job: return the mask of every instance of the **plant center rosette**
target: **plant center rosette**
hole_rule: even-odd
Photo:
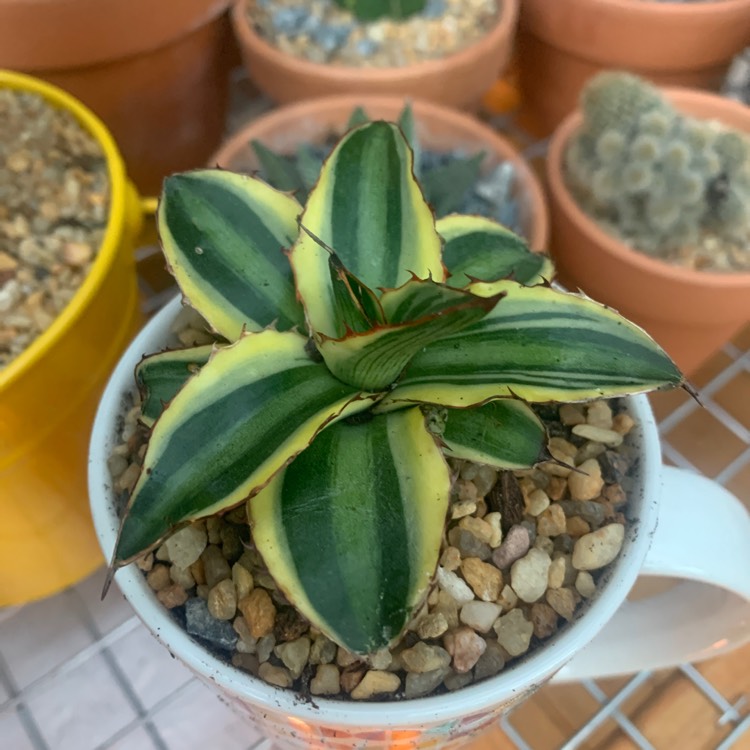
[[[451,215],[436,221],[413,174],[413,154],[397,125],[376,121],[348,131],[329,156],[305,205],[252,177],[210,169],[168,178],[157,215],[164,252],[189,306],[200,314],[179,332],[183,344],[200,344],[145,356],[135,371],[141,400],[125,419],[125,442],[110,459],[124,508],[111,570],[137,560],[163,603],[184,620],[187,630],[270,683],[320,694],[415,696],[488,676],[528,649],[533,635],[548,637],[596,587],[592,574],[615,558],[623,538],[623,480],[629,456],[618,449],[633,423],[624,411],[598,400],[682,384],[682,374],[645,332],[597,302],[550,287],[550,262],[501,225],[483,217]]]

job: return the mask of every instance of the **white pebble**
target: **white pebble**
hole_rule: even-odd
[[[576,542],[573,550],[572,563],[574,568],[585,571],[594,570],[601,568],[613,561],[617,556],[623,544],[624,538],[624,525],[617,523],[612,523],[579,538]]]

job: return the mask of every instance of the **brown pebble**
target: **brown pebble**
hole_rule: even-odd
[[[534,628],[533,632],[536,637],[541,638],[546,638],[557,632],[558,615],[550,605],[544,602],[537,602],[532,605],[530,611],[530,618]]]
[[[465,558],[461,563],[461,572],[464,578],[479,599],[485,602],[493,602],[498,598],[504,585],[503,576],[500,570],[493,565],[483,562],[477,558]]]
[[[163,564],[159,564],[154,566],[148,573],[146,577],[147,582],[151,589],[157,592],[167,587],[172,583],[168,566]]]
[[[568,588],[561,588],[557,589],[549,589],[546,594],[546,599],[551,608],[566,620],[571,621],[573,617],[577,604],[580,599],[579,594]]]
[[[178,584],[172,584],[158,591],[156,595],[159,600],[165,608],[170,609],[183,605],[188,600],[188,595],[184,588]]]
[[[585,535],[591,531],[590,525],[585,520],[579,516],[572,516],[566,520],[566,533],[571,537],[576,538]]]
[[[238,607],[244,616],[253,637],[258,638],[268,635],[273,632],[276,615],[276,609],[268,592],[261,588],[256,588],[246,597],[238,603]]]
[[[231,579],[224,579],[210,589],[207,602],[209,611],[212,616],[219,620],[226,620],[233,619],[237,610],[237,599],[235,587]]]
[[[342,690],[347,693],[351,693],[362,680],[367,670],[362,666],[353,666],[346,669],[341,673],[340,680],[340,685]]]

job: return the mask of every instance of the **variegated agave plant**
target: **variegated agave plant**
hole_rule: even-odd
[[[122,566],[160,543],[176,527],[231,508],[246,500],[254,542],[286,597],[320,630],[354,653],[372,653],[397,639],[428,590],[437,565],[452,485],[446,454],[509,469],[531,466],[544,455],[545,428],[527,403],[582,400],[633,393],[681,383],[681,373],[649,336],[614,312],[582,296],[558,292],[549,286],[550,262],[504,228],[485,218],[453,215],[436,222],[413,175],[411,151],[397,126],[377,121],[348,132],[328,159],[305,207],[257,179],[214,169],[177,174],[167,180],[157,216],[164,253],[186,299],[228,344],[162,353],[144,358],[135,373],[143,396],[143,421],[152,428],[141,472],[125,511],[112,566]],[[440,407],[441,436],[425,416],[431,407]]]

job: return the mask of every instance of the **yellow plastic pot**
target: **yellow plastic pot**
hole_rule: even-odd
[[[0,607],[25,603],[54,593],[82,579],[103,563],[89,515],[86,483],[88,439],[98,399],[113,366],[141,323],[133,249],[149,201],[141,201],[126,176],[123,162],[113,138],[100,120],[77,100],[60,89],[32,77],[0,70],[0,87],[38,93],[54,106],[67,110],[97,139],[106,156],[110,183],[110,213],[105,235],[90,273],[69,304],[46,331],[0,373]]]

